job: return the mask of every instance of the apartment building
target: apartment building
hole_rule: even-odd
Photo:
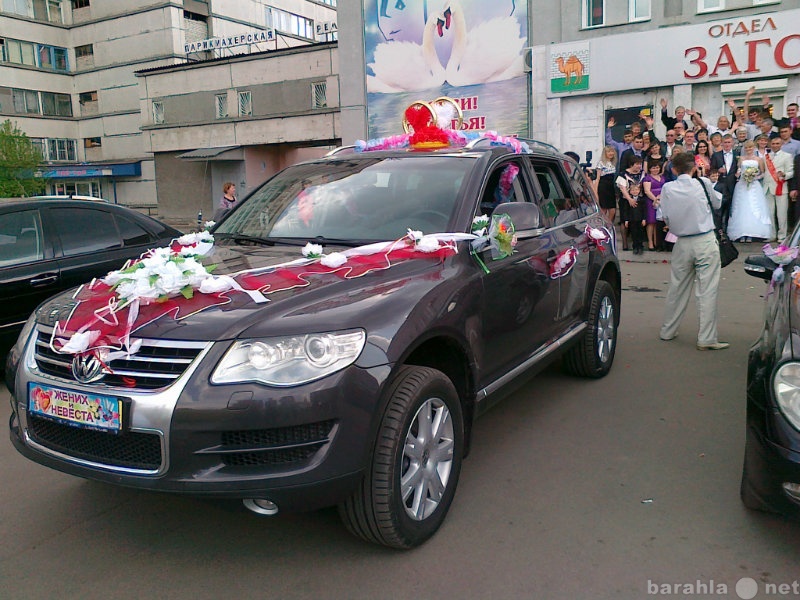
[[[728,113],[727,100],[732,99],[741,106],[746,90],[755,85],[754,103],[760,104],[767,95],[775,116],[785,116],[785,105],[800,100],[800,0],[527,0],[527,41],[519,53],[525,66],[513,77],[525,80],[527,93],[496,95],[493,89],[508,83],[490,81],[481,87],[451,84],[453,56],[464,42],[453,27],[455,12],[462,9],[466,16],[467,48],[474,43],[470,39],[491,31],[485,25],[493,15],[481,16],[479,3],[463,0],[447,3],[443,11],[429,3],[413,3],[426,10],[412,10],[407,2],[392,15],[382,13],[371,20],[373,1],[365,0],[340,7],[340,52],[342,91],[342,128],[345,142],[371,135],[374,123],[393,118],[384,109],[395,98],[408,99],[402,90],[370,90],[370,79],[379,67],[377,45],[397,42],[391,29],[381,27],[381,18],[391,17],[395,22],[413,17],[416,38],[409,40],[425,49],[423,34],[428,23],[442,23],[436,32],[434,71],[441,66],[444,82],[416,93],[427,99],[442,93],[459,99],[467,121],[502,108],[526,116],[512,123],[505,133],[528,135],[569,151],[600,150],[609,116],[623,126],[643,110],[655,116],[657,133],[662,140],[665,132],[659,118],[661,97],[667,100],[670,115],[679,104],[701,112],[707,122],[715,123],[718,116]],[[485,40],[486,56],[504,39],[496,35]],[[379,44],[370,44],[365,27],[380,30]],[[479,52],[470,55],[476,64],[485,59]],[[522,19],[520,2],[511,7]],[[419,72],[430,72],[430,64],[422,64]]]
[[[140,90],[135,72],[165,65],[185,64],[242,53],[267,52],[316,42],[331,35],[317,36],[314,23],[336,21],[336,0],[125,0],[1,0],[0,13],[0,119],[11,119],[38,145],[45,159],[40,174],[47,179],[48,193],[73,193],[100,196],[121,204],[156,207],[158,200],[154,158],[150,152],[148,136],[143,135]]]

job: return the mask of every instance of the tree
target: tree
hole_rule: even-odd
[[[35,177],[35,170],[42,162],[42,155],[25,133],[8,119],[0,125],[0,197],[19,197],[35,195],[43,190],[45,186],[45,180]]]

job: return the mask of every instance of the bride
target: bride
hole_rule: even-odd
[[[735,241],[750,238],[755,238],[763,240],[773,240],[775,233],[760,180],[765,172],[765,161],[756,155],[756,145],[752,140],[748,140],[744,145],[737,172],[737,182],[734,189],[731,212],[727,232],[729,238]]]

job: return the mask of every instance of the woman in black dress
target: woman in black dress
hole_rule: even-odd
[[[609,145],[604,147],[601,157],[597,164],[596,171],[597,175],[593,181],[598,198],[601,212],[613,223],[616,216],[617,208],[616,188],[615,183],[618,161],[618,157],[616,149]]]

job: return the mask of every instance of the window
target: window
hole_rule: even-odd
[[[39,103],[39,96],[37,92],[32,90],[13,89],[12,94],[13,104],[15,112],[21,114],[41,114],[41,111]]]
[[[62,48],[43,45],[37,45],[38,67],[62,71],[68,71],[67,58],[67,52],[66,48]]]
[[[76,60],[78,69],[90,68],[94,66],[93,45],[91,44],[88,44],[75,47]]]
[[[4,11],[28,17],[33,17],[33,8],[31,4],[29,4],[28,0],[2,0],[2,8]]]
[[[75,9],[85,8],[90,6],[90,0],[72,0],[72,8]]]
[[[81,115],[93,115],[99,113],[98,100],[98,95],[97,91],[87,91],[79,94],[79,100]]]
[[[128,218],[117,215],[116,219],[124,246],[127,247],[147,244],[155,241],[152,235],[140,226]]]
[[[266,7],[266,26],[280,32],[300,37],[311,40],[315,40],[314,33],[314,24],[313,20],[302,16],[275,8]]]
[[[326,82],[316,82],[312,84],[312,108],[316,109],[327,108],[326,86]]]
[[[34,19],[56,23],[62,23],[61,0],[32,0],[33,16]]]
[[[605,24],[605,12],[604,8],[605,0],[583,0],[583,26],[587,28],[601,26]]]
[[[49,138],[46,140],[47,154],[46,159],[49,161],[77,161],[76,141],[71,139],[57,139]]]
[[[5,214],[0,224],[0,267],[23,264],[43,259],[43,234],[39,211],[35,210],[27,210]]]
[[[252,97],[250,91],[244,91],[242,92],[238,92],[238,114],[241,118],[241,116],[252,116]]]
[[[337,6],[337,0],[315,0],[317,1],[330,6],[335,7]]]
[[[217,119],[225,118],[229,116],[228,109],[227,94],[219,94],[215,96],[215,115]]]
[[[163,124],[165,120],[164,107],[163,102],[159,101],[153,101],[152,105],[153,119],[154,124]]]
[[[651,0],[629,0],[629,21],[632,22],[645,20],[649,20],[651,17]]]
[[[72,110],[71,97],[67,94],[63,94],[47,92],[41,92],[41,102],[42,114],[52,116],[65,116],[69,117],[73,116]]]
[[[88,138],[84,138],[84,148],[88,149],[92,148],[101,147],[102,145],[102,137],[90,137]]]
[[[97,91],[90,91],[88,92],[84,92],[79,94],[79,102],[82,104],[93,102],[97,102],[98,98]]]
[[[34,44],[10,39],[6,39],[6,60],[15,63],[36,66],[36,54]]]
[[[697,12],[701,13],[703,12],[707,12],[723,10],[725,9],[725,0],[698,0],[698,7]]]
[[[118,236],[113,216],[107,212],[95,209],[53,208],[53,222],[60,238],[64,257],[103,251],[121,247],[121,242]],[[86,236],[86,231],[91,231],[92,235]]]

